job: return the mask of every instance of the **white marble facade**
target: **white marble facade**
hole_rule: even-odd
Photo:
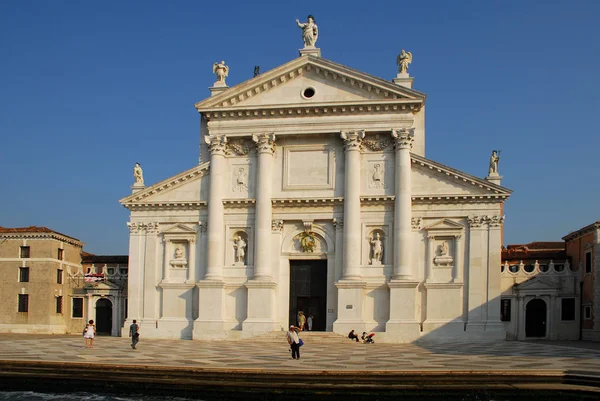
[[[125,327],[137,318],[145,337],[193,339],[243,338],[286,329],[290,322],[290,261],[325,260],[326,292],[324,330],[344,334],[352,330],[378,332],[379,341],[406,342],[431,339],[498,340],[506,336],[500,319],[502,206],[511,190],[425,158],[425,95],[411,88],[412,82],[386,81],[312,55],[304,55],[236,86],[213,92],[211,97],[195,105],[201,116],[200,165],[151,186],[133,188],[133,194],[120,201],[130,212],[129,311]]]

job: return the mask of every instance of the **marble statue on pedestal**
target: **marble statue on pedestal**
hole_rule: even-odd
[[[311,47],[315,47],[316,42],[318,38],[318,28],[316,24],[312,15],[307,16],[307,23],[301,23],[297,18],[296,21],[297,25],[303,30],[302,36],[304,43],[304,48]]]
[[[174,252],[175,259],[184,259],[184,251],[181,245],[178,245],[175,250],[175,254]]]
[[[412,54],[411,52],[407,52],[403,49],[401,52],[401,54],[397,56],[397,64],[399,68],[399,72],[402,73],[407,73],[408,67],[408,66],[412,61]]]
[[[140,164],[136,162],[133,173],[135,181],[134,185],[139,185],[143,186],[144,184],[143,171]]]
[[[447,242],[443,241],[438,247],[439,251],[439,255],[434,258],[434,261],[435,265],[448,266],[452,265],[454,259],[449,253],[449,247]]]
[[[499,158],[500,151],[493,150],[491,156],[490,155],[489,167],[489,171],[488,175],[498,175],[498,165],[500,157]]]
[[[381,264],[382,260],[383,249],[383,245],[381,240],[380,235],[377,231],[375,234],[370,240],[371,249],[372,253],[371,264]]]
[[[228,77],[229,69],[229,68],[225,63],[224,61],[219,62],[213,64],[213,73],[215,73],[217,80],[214,84],[220,83],[221,85],[225,85],[225,78]]]

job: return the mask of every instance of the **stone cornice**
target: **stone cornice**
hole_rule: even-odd
[[[210,162],[206,162],[198,166],[196,166],[177,175],[169,178],[124,198],[118,201],[126,208],[130,208],[130,205],[140,205],[149,203],[140,201],[165,190],[180,186],[189,181],[198,177],[202,177],[208,173]],[[167,202],[162,202],[162,203],[169,204],[178,202]],[[183,202],[186,203],[194,203],[192,202]]]
[[[188,211],[193,210],[197,210],[202,207],[207,207],[207,201],[184,201],[180,202],[172,201],[156,201],[152,202],[130,202],[123,206],[132,211],[142,211],[175,210],[186,210]]]
[[[42,232],[19,232],[15,233],[0,233],[0,238],[5,239],[51,239],[67,243],[72,245],[77,246],[82,248],[85,244],[85,243],[75,239],[55,233],[49,232],[46,233]]]
[[[212,109],[204,112],[204,115],[211,120],[217,119],[222,120],[245,118],[278,118],[308,116],[368,114],[379,113],[383,114],[393,112],[409,112],[416,113],[421,110],[422,105],[413,101],[402,100],[392,101],[384,101],[371,100],[359,102],[338,102],[303,104],[277,105],[264,105],[259,108],[248,106],[231,107],[226,110],[222,109]]]
[[[596,230],[600,229],[600,221],[596,221],[598,222],[593,223],[578,230],[570,233],[563,237],[562,238],[563,241],[569,241],[575,239],[579,237],[595,231]]]
[[[366,93],[378,95],[382,101],[406,100],[420,106],[424,103],[426,96],[422,93],[412,89],[396,85],[388,81],[381,79],[319,57],[304,56],[291,61],[229,89],[218,95],[211,97],[195,104],[196,109],[203,114],[217,109],[232,108],[243,101],[261,94],[307,73],[315,74],[323,79],[334,81],[339,85],[346,86],[354,91],[361,90]],[[250,109],[263,108],[262,106],[249,106]]]
[[[452,168],[418,155],[411,153],[411,161],[413,165],[418,165],[429,168],[431,170],[435,170],[439,173],[442,173],[449,177],[453,178],[458,182],[467,183],[475,187],[487,190],[490,194],[497,194],[500,198],[505,199],[509,197],[512,192],[512,190],[499,185],[493,184],[486,180],[471,175]],[[478,194],[476,195],[468,195],[468,197],[478,197],[482,195]],[[450,197],[454,195],[446,195]]]
[[[329,198],[276,198],[272,199],[273,206],[288,206],[292,207],[315,206],[338,205],[343,204],[343,197],[333,197]]]

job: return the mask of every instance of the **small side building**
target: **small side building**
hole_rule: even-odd
[[[582,316],[581,329],[581,340],[600,341],[600,285],[599,280],[596,276],[600,265],[600,258],[598,258],[600,250],[600,221],[595,222],[569,234],[562,238],[565,242],[566,246],[566,251],[573,263],[578,269],[581,282],[581,312]]]
[[[84,242],[45,227],[29,226],[31,227],[11,228],[0,227],[0,332],[51,334],[81,334],[86,321],[93,319],[97,326],[97,333],[102,334],[119,336],[126,316],[127,298],[128,255],[106,256],[94,255],[83,251]]]
[[[579,265],[571,263],[571,259],[566,250],[564,242],[533,242],[528,244],[510,245],[502,251],[501,284],[502,291],[501,302],[501,318],[505,325],[507,339],[515,340],[536,339],[565,340],[579,340],[580,316],[580,304]]]

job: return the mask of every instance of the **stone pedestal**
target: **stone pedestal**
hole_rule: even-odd
[[[415,301],[417,292],[416,290],[419,283],[415,281],[391,280],[388,284],[390,291],[390,318],[386,323],[386,333],[393,342],[411,342],[417,340],[420,336],[420,326],[416,319],[416,306]]]
[[[136,183],[135,184],[131,186],[132,191],[132,195],[133,194],[142,190],[145,189],[145,185],[144,184]]]
[[[274,331],[278,326],[274,320],[275,312],[275,302],[277,283],[269,281],[253,280],[249,280],[245,285],[248,290],[248,314],[246,320],[242,323],[243,337],[250,337],[259,334]]]
[[[459,283],[426,283],[425,286],[427,293],[426,319],[423,323],[423,339],[443,339],[447,340],[456,339],[463,334],[464,330],[462,303],[462,289],[463,285]]]
[[[225,282],[217,280],[202,280],[197,283],[199,300],[199,314],[193,325],[193,339],[225,339],[230,328],[226,326],[226,322],[224,317],[225,303]]]
[[[211,96],[214,96],[219,94],[225,91],[230,88],[223,82],[218,81],[214,83],[212,87],[209,87],[210,93],[211,91]]]
[[[321,57],[321,50],[320,48],[312,47],[306,47],[302,49],[299,49],[299,55],[302,56],[310,55],[316,57]]]
[[[491,173],[493,174],[489,174],[485,179],[491,183],[493,184],[500,185],[501,185],[501,181],[503,177],[497,173]]]
[[[366,330],[366,324],[363,317],[363,309],[366,283],[361,281],[347,280],[340,280],[335,284],[338,290],[338,310],[337,319],[333,324],[333,332],[346,335],[352,330],[358,333]]]
[[[408,73],[398,73],[396,78],[393,79],[393,82],[398,85],[408,88],[412,88],[413,84],[414,78],[410,77]]]

